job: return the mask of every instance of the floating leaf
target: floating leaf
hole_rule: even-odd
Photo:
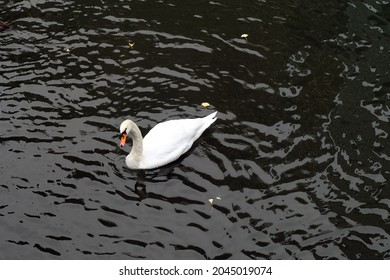
[[[129,42],[128,44],[132,49],[134,47],[135,43],[133,42]]]
[[[246,38],[250,35],[245,33],[241,35],[241,39],[242,38],[248,39]]]
[[[211,197],[211,199],[209,199],[210,204],[213,204],[213,200],[214,201]]]
[[[70,49],[68,48],[67,47],[66,52],[70,53]]]
[[[217,200],[221,200],[221,197],[217,196],[216,198]]]
[[[202,104],[201,102],[201,106],[202,106],[206,108],[211,105],[207,102],[203,102]]]

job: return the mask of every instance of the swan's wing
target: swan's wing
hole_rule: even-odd
[[[179,158],[183,154],[188,151],[195,141],[203,131],[204,122],[200,119],[184,119],[180,120],[172,120],[157,124],[143,139],[143,165],[154,166],[162,166]]]
[[[192,145],[196,132],[199,128],[202,125],[194,119],[184,120],[172,120],[157,124],[144,138],[144,150],[153,151],[157,154],[162,153],[170,152],[176,148],[177,146],[181,146],[185,143]]]
[[[203,118],[172,120],[157,124],[143,139],[143,150],[142,161],[139,168],[150,169],[162,166],[175,160],[190,149],[193,144],[200,136],[216,119],[217,112],[214,112]]]

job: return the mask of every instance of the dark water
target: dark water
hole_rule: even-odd
[[[0,0],[0,18],[13,26],[0,34],[0,259],[390,259],[390,149],[389,145],[390,99],[390,1],[231,1],[124,1],[92,1]],[[219,110],[219,118],[184,157],[167,167],[145,172],[134,172],[127,169],[124,161],[129,149],[119,150],[119,124],[127,117],[136,121],[144,134],[155,124],[166,119],[204,116],[213,110]],[[212,105],[208,109],[199,105],[206,101]]]

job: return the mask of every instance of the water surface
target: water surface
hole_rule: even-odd
[[[9,22],[12,28],[0,34],[0,259],[390,259],[389,123],[390,119],[390,1],[384,1],[230,1],[40,1],[0,1],[0,19]],[[156,170],[136,172],[127,169],[124,159],[130,148],[119,149],[119,125],[123,119],[132,118],[144,134],[157,123],[169,119],[205,116],[216,109],[219,118],[186,155],[170,165]],[[207,109],[201,106],[202,102],[211,103]]]

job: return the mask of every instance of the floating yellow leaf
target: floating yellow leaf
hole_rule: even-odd
[[[213,200],[214,201],[211,197],[211,199],[209,199],[210,204],[213,204]]]
[[[70,53],[70,49],[68,48],[67,47],[66,52]]]
[[[248,39],[246,38],[250,35],[245,33],[241,35],[241,39],[242,38]]]
[[[202,105],[202,106],[206,108],[211,105],[207,102],[204,102],[200,104]]]
[[[134,42],[131,42],[127,44],[132,48],[134,47],[135,43]]]
[[[221,197],[217,196],[216,198],[217,200],[221,200]]]

